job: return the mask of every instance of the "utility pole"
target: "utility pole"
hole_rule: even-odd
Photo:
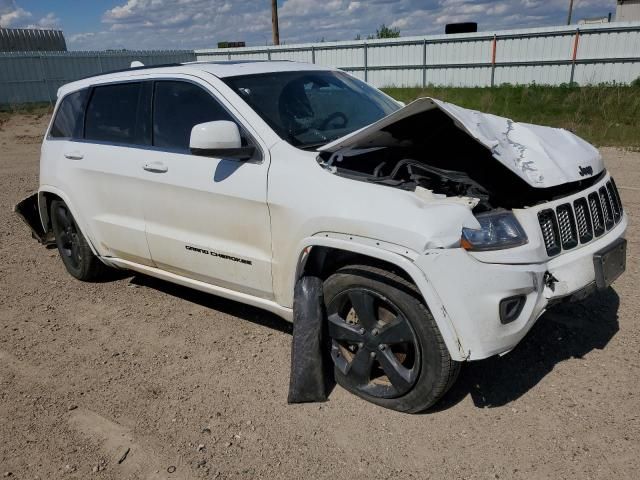
[[[277,0],[271,0],[272,8],[272,20],[273,42],[274,45],[280,45],[279,36],[278,13],[277,10]]]
[[[570,0],[569,10],[568,15],[567,25],[571,25],[572,18],[572,14],[574,2],[574,0]]]

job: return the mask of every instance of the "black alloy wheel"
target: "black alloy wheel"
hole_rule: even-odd
[[[105,264],[94,254],[68,207],[62,200],[52,200],[50,208],[50,215],[52,228],[61,258],[68,272],[75,278],[84,281],[96,280],[108,270]]]
[[[353,288],[344,291],[334,298],[328,307],[329,335],[332,341],[331,354],[335,365],[351,388],[379,398],[393,398],[404,394],[412,388],[418,376],[420,365],[420,347],[416,336],[410,324],[397,306],[377,292],[364,288]]]
[[[72,269],[77,270],[80,268],[83,258],[82,254],[78,228],[66,205],[62,203],[58,203],[52,211],[52,220],[57,225],[58,229],[56,233],[56,239],[60,254],[65,265],[69,265]]]
[[[349,265],[339,269],[325,280],[323,290],[327,316],[328,346],[333,361],[335,381],[348,391],[368,401],[393,410],[413,413],[423,411],[436,403],[455,381],[461,365],[451,358],[436,322],[415,285],[405,276],[386,266],[362,265]]]

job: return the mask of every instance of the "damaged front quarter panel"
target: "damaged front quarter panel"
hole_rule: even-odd
[[[471,211],[478,203],[478,199],[467,197],[451,197],[441,194],[435,194],[431,191],[417,186],[415,194],[423,203],[426,218],[423,219],[425,226],[430,231],[425,233],[426,243],[423,250],[447,248],[456,248],[460,246],[461,234],[463,228],[477,229],[481,226]],[[448,221],[441,221],[444,217]]]

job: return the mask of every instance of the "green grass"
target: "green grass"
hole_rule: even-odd
[[[598,146],[612,146],[627,147],[635,149],[640,148],[640,85],[626,86],[615,86],[573,87],[568,86],[552,87],[531,85],[533,86],[503,86],[492,88],[388,88],[382,89],[395,98],[407,103],[419,97],[433,97],[465,107],[510,118],[517,121],[565,128]]]

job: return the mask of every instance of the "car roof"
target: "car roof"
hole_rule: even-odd
[[[219,78],[280,72],[303,71],[319,71],[336,70],[336,68],[307,63],[282,60],[245,60],[243,61],[201,61],[178,64],[170,64],[151,66],[142,66],[119,70],[88,77],[63,85],[58,92],[58,99],[70,92],[85,88],[92,85],[130,79],[130,77],[147,74],[155,74],[159,73],[166,74],[194,73],[194,70],[208,73]]]
[[[280,60],[268,61],[258,60],[247,60],[243,61],[226,61],[218,62],[208,61],[187,63],[182,65],[197,68],[212,74],[220,78],[255,74],[294,71],[323,70],[333,70],[333,68],[309,63]]]

